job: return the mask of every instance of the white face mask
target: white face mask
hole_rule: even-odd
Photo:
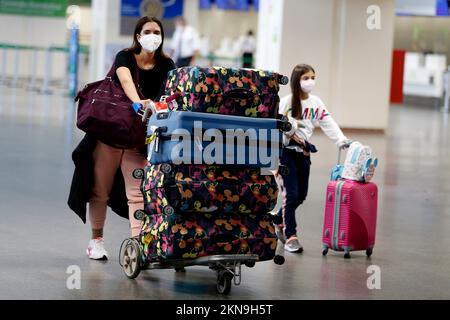
[[[315,85],[315,80],[311,79],[307,80],[301,80],[300,83],[302,91],[306,93],[310,93],[311,92]]]
[[[146,34],[148,35],[140,36],[142,37],[138,40],[144,50],[151,52],[155,52],[158,49],[162,42],[162,38],[161,35],[153,34]]]

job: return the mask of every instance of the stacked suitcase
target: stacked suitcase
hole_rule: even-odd
[[[237,160],[235,155],[233,164],[217,162],[209,163],[195,161],[199,152],[207,148],[207,143],[193,148],[190,163],[182,162],[170,152],[176,147],[170,137],[179,128],[192,132],[194,121],[201,121],[209,127],[224,132],[229,128],[262,128],[279,130],[267,138],[265,148],[279,142],[275,149],[281,152],[281,135],[283,130],[288,130],[286,122],[278,119],[279,83],[287,84],[286,78],[275,73],[246,69],[206,68],[188,67],[174,70],[169,73],[166,89],[166,96],[177,96],[177,106],[167,113],[153,114],[149,122],[149,164],[145,169],[142,187],[146,213],[140,239],[146,263],[182,259],[194,259],[207,256],[227,254],[256,254],[261,261],[274,259],[277,243],[271,211],[276,204],[278,191],[273,175],[261,175],[261,168],[269,166],[258,158],[253,163],[249,157],[263,147],[257,145],[250,149],[251,139],[246,139],[246,156]]]

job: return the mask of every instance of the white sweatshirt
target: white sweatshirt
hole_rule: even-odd
[[[318,124],[324,133],[338,145],[347,139],[337,124],[333,119],[320,98],[317,96],[310,94],[308,99],[301,101],[303,113],[302,120],[298,120],[292,117],[292,95],[289,95],[281,99],[279,109],[280,114],[288,117],[289,121],[292,125],[292,129],[290,132],[286,132],[284,136],[284,145],[288,144],[291,136],[296,133],[305,140],[309,141],[312,136],[314,129]],[[302,151],[297,147],[288,147],[300,151]]]

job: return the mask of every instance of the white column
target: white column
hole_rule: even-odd
[[[337,119],[343,127],[377,129],[386,129],[388,125],[389,105],[395,11],[395,2],[391,0],[338,0],[337,5],[340,26],[337,46],[336,69],[334,70],[333,83],[331,87],[331,102],[335,105],[333,110]],[[374,7],[379,13],[379,28],[373,29]]]
[[[283,15],[283,11],[285,4],[285,0],[260,0],[258,22],[258,31],[256,60],[255,64],[257,68],[269,70],[280,70],[282,42]]]
[[[395,4],[393,0],[260,0],[258,40],[257,67],[277,71],[290,77],[293,68],[296,64],[305,63],[312,65],[317,72],[317,86],[314,93],[320,96],[335,118],[342,127],[378,129],[386,129],[388,124],[388,114]],[[370,30],[367,25],[371,18],[366,9],[373,5],[378,6],[381,14],[381,29]],[[284,86],[280,92],[281,97],[289,93],[289,86]]]
[[[90,60],[89,75],[90,81],[98,80],[104,77],[105,51],[107,40],[107,33],[109,28],[107,23],[108,21],[108,14],[110,14],[111,8],[111,2],[115,2],[108,0],[92,0],[92,17],[91,26],[92,30],[91,34],[90,53]]]
[[[199,0],[184,0],[183,7],[183,14],[184,18],[188,21],[189,24],[198,30],[199,22]]]

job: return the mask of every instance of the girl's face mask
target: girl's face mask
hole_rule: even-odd
[[[310,93],[313,89],[315,85],[315,80],[313,79],[310,79],[306,80],[301,80],[300,83],[302,91],[306,93]]]

